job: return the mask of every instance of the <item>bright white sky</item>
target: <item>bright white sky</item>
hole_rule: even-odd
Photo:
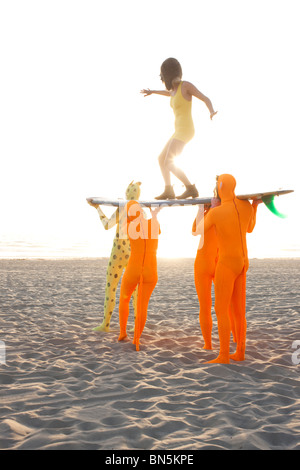
[[[194,98],[193,111],[196,135],[177,162],[197,186],[201,196],[211,196],[216,174],[232,173],[237,179],[237,194],[282,188],[295,190],[294,195],[277,198],[277,207],[289,215],[283,220],[275,217],[263,205],[258,208],[257,228],[248,238],[249,257],[300,256],[299,231],[299,122],[300,94],[299,48],[300,40],[298,0],[172,0],[118,0],[105,2],[101,0],[2,0],[0,4],[0,119],[1,133],[0,240],[13,247],[15,243],[32,245],[55,244],[68,252],[73,246],[84,255],[109,256],[115,229],[105,232],[94,209],[86,204],[86,196],[103,196],[122,197],[130,180],[142,181],[142,199],[152,198],[163,190],[163,182],[157,162],[158,155],[173,131],[173,115],[168,98],[158,96],[142,97],[141,88],[162,88],[159,76],[161,62],[168,57],[175,57],[182,63],[183,79],[190,81],[211,99],[218,113],[212,122],[204,104]],[[191,227],[197,208],[164,209],[159,216],[162,232],[159,248],[159,256],[195,256],[199,239],[191,237]],[[176,192],[184,189],[174,180]]]

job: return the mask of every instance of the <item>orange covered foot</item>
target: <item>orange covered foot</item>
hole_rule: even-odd
[[[124,333],[120,333],[118,340],[118,341],[122,341],[123,340],[127,337],[127,333],[126,332]]]
[[[245,359],[245,352],[240,351],[236,351],[234,354],[230,355],[230,359],[237,361],[244,361]]]
[[[228,355],[222,355],[220,354],[216,359],[209,361],[206,362],[206,364],[213,363],[228,364],[230,363],[230,359]]]

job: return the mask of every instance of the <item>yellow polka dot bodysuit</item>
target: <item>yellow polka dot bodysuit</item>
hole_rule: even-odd
[[[177,90],[174,96],[171,95],[170,104],[174,112],[175,118],[175,131],[171,138],[179,140],[183,142],[188,143],[193,137],[195,132],[194,127],[192,116],[192,100],[187,100],[183,97],[181,88],[183,83],[181,81],[178,86]]]
[[[109,261],[107,268],[104,307],[104,315],[102,323],[93,330],[98,331],[109,332],[111,318],[116,304],[116,293],[118,284],[127,265],[130,257],[130,244],[129,239],[120,238],[120,226],[122,226],[125,215],[123,210],[120,214],[119,207],[109,220],[98,206],[97,210],[105,230],[107,230],[117,225],[116,231]],[[126,200],[137,200],[140,195],[140,182],[136,183],[131,182],[126,191]],[[137,304],[137,291],[135,291],[132,296],[132,300],[134,311],[134,315],[136,318]]]

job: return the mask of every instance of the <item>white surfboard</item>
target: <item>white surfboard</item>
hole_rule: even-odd
[[[197,205],[202,204],[211,204],[212,196],[206,197],[183,199],[153,200],[138,200],[139,204],[146,207],[171,206]],[[259,199],[266,200],[275,196],[278,196],[294,192],[291,190],[276,190],[276,191],[256,193],[251,194],[237,195],[237,198],[245,200],[257,200]],[[120,207],[124,206],[128,201],[124,199],[112,199],[104,197],[90,197],[86,200],[95,204],[111,206]]]

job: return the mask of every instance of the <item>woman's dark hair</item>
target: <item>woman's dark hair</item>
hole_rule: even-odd
[[[161,78],[163,82],[164,82],[167,89],[167,90],[171,90],[173,87],[173,83],[172,83],[174,79],[179,78],[181,79],[182,75],[182,69],[180,64],[177,59],[173,58],[168,58],[162,63],[161,68]]]

